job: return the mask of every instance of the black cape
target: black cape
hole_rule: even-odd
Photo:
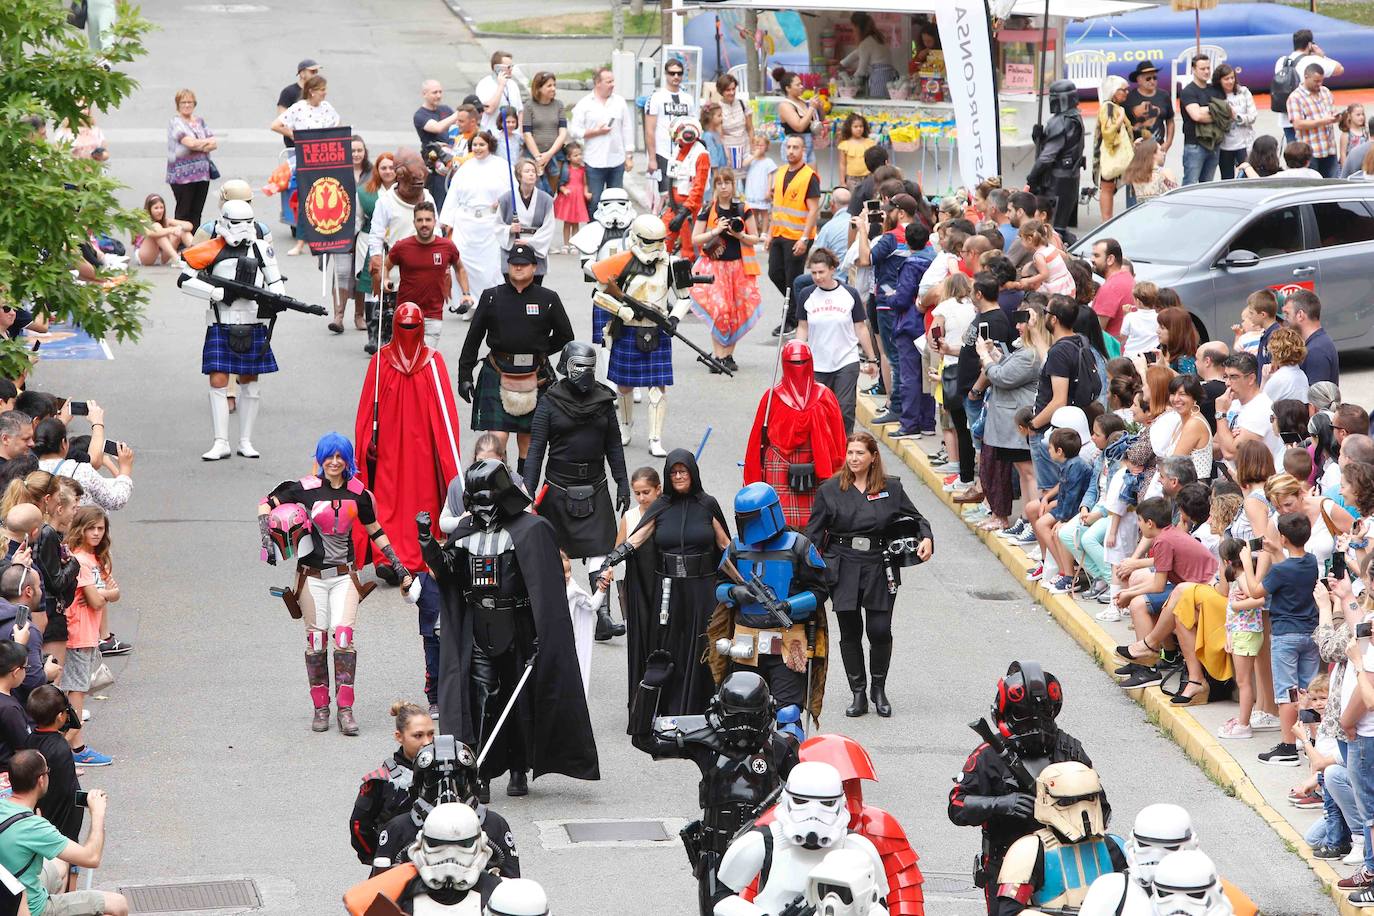
[[[550,772],[580,779],[599,780],[598,757],[576,654],[559,551],[549,522],[533,514],[522,513],[502,522],[513,541],[515,552],[530,598],[539,647],[532,674],[512,715],[521,714],[529,746],[528,756],[534,778]],[[460,551],[453,544],[478,530],[470,516],[465,516],[452,533],[449,545],[441,549],[433,539],[422,542],[425,560],[440,586],[442,599],[439,678],[440,732],[474,745],[477,731],[468,702],[473,644],[473,623],[464,598]],[[495,773],[501,771],[499,746],[491,753]]]

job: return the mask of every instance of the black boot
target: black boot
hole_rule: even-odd
[[[480,779],[478,786],[478,801],[484,805],[490,803],[490,779]]]
[[[510,797],[520,797],[527,796],[529,791],[527,774],[525,770],[511,770],[506,793]]]
[[[607,641],[615,637],[624,635],[626,631],[625,625],[615,623],[609,611],[604,605],[597,609],[597,618],[594,636],[595,641]]]
[[[893,644],[889,643],[871,645],[870,652],[870,664],[872,672],[871,685],[871,696],[875,710],[880,717],[890,717],[892,713],[892,708],[885,692],[885,683],[890,663]]]
[[[862,645],[857,643],[853,644],[841,641],[841,656],[849,685],[853,693],[853,701],[844,713],[848,717],[858,717],[866,714],[868,710],[868,702],[865,694],[866,676]]]

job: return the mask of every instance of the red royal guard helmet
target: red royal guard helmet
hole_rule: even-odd
[[[870,755],[857,741],[845,735],[835,734],[821,734],[809,738],[800,745],[799,759],[804,762],[822,762],[830,764],[840,773],[843,782],[856,779],[878,781]]]

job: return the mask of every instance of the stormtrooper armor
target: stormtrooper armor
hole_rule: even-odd
[[[214,276],[239,281],[282,295],[285,291],[270,238],[260,238],[251,203],[233,198],[223,202],[213,238],[186,251],[186,263],[177,283],[184,293],[210,303],[205,314],[208,328],[202,370],[208,374],[222,370],[214,368],[219,346],[230,346],[241,329],[262,325],[265,331],[268,321],[258,317],[258,305],[250,299],[237,298],[197,276],[202,269]],[[203,460],[218,460],[230,457],[228,388],[210,387],[209,402],[214,440],[211,449],[202,455]],[[259,381],[242,382],[238,393],[239,441],[237,452],[244,457],[260,457],[250,441],[260,402]],[[249,353],[236,352],[228,357],[237,363],[238,374],[254,376],[277,369],[267,339],[259,344],[256,330]]]
[[[1198,849],[1198,843],[1192,828],[1191,818],[1187,810],[1175,804],[1158,803],[1147,806],[1141,810],[1134,821],[1132,833],[1126,844],[1125,853],[1131,878],[1141,886],[1148,886],[1153,882],[1155,871],[1162,859],[1171,852]]]
[[[483,916],[549,916],[547,897],[540,884],[530,879],[509,879],[504,881],[493,891],[483,912]]]
[[[868,858],[860,851],[848,849],[837,849],[829,853],[808,875],[805,896],[807,904],[815,908],[815,916],[884,916],[888,912],[879,901],[877,874]]]
[[[1155,916],[1231,916],[1234,910],[1223,890],[1221,880],[1211,859],[1200,850],[1190,849],[1171,853],[1163,857],[1155,871],[1152,894]]]
[[[715,907],[715,916],[777,916],[800,898],[805,899],[811,872],[834,850],[852,850],[866,859],[880,899],[889,892],[879,853],[869,840],[847,831],[848,816],[840,774],[832,765],[819,762],[798,763],[789,774],[772,824],[756,827],[732,843],[721,862],[718,878],[736,893],[722,899]],[[739,894],[758,877],[759,888],[753,902],[745,901]]]

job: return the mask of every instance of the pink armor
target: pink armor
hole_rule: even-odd
[[[347,535],[358,516],[357,505],[354,500],[333,500],[315,502],[310,509],[310,519],[315,529],[321,534],[334,535]],[[320,488],[323,484],[321,478],[314,476],[300,479],[300,486],[307,491]],[[360,495],[364,492],[364,486],[358,478],[354,477],[347,482],[346,487],[351,494]]]

